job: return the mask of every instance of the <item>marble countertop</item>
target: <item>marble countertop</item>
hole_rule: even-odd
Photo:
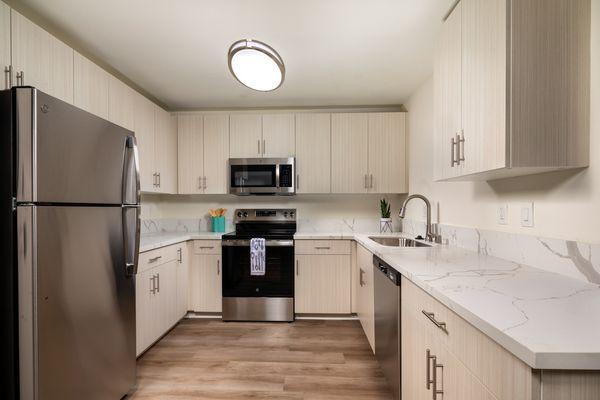
[[[378,234],[331,232],[297,232],[294,239],[354,239],[406,277],[531,367],[535,369],[600,369],[600,286],[536,268],[454,247],[440,245],[416,248],[397,248],[381,245],[368,238]],[[195,239],[219,239],[221,234],[196,232],[142,235],[141,251]],[[406,236],[396,233],[388,236]]]

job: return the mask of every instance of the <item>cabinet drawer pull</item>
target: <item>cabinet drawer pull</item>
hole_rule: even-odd
[[[422,313],[441,330],[445,333],[448,334],[447,326],[445,322],[440,322],[435,319],[435,315],[433,312],[429,312],[425,310],[422,310]]]
[[[153,263],[157,261],[162,258],[162,256],[159,256],[152,258],[148,260],[149,263]]]
[[[215,247],[213,246],[199,246],[198,249],[212,249]]]
[[[437,358],[435,355],[433,358],[432,372],[433,372],[432,386],[433,384],[432,391],[432,398],[433,400],[437,400],[437,395],[442,395],[442,399],[444,393],[443,389],[438,389],[438,379],[437,370],[439,367],[442,371],[442,383],[443,381],[443,364],[438,364],[437,362]]]
[[[318,250],[328,250],[332,248],[328,246],[327,246],[315,246],[315,249]]]

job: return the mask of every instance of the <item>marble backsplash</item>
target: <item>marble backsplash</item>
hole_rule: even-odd
[[[547,238],[528,235],[445,225],[439,225],[441,236],[448,244],[476,252],[480,254],[494,256],[520,264],[532,266],[548,271],[596,284],[600,284],[600,244],[591,244],[561,239]],[[424,235],[425,229],[425,223],[420,221],[406,220],[403,223],[403,231],[411,235]]]

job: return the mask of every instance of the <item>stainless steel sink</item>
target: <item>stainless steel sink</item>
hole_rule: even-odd
[[[384,246],[395,247],[431,247],[430,245],[410,239],[401,237],[379,237],[373,236],[368,238]]]

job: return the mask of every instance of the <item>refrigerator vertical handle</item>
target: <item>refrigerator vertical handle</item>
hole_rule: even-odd
[[[127,276],[134,276],[137,272],[139,251],[140,231],[140,205],[122,205],[123,231],[123,240],[125,259],[125,268]]]
[[[131,136],[127,136],[125,144],[125,151],[122,186],[122,203],[128,205],[135,205],[139,204],[140,198],[140,184],[139,171],[138,152],[135,137]]]

